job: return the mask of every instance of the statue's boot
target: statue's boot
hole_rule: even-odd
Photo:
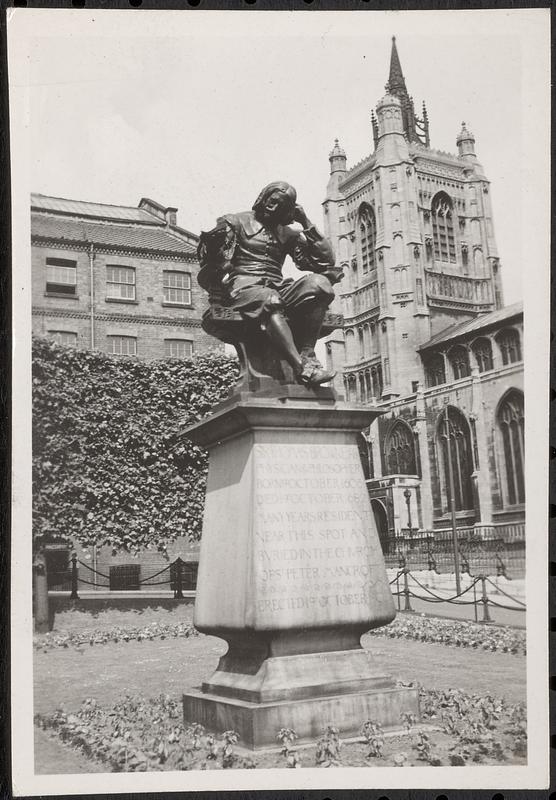
[[[298,377],[299,382],[310,385],[316,385],[330,381],[336,375],[336,371],[326,370],[316,357],[315,347],[328,307],[318,304],[306,310],[296,327],[296,339],[303,364],[303,370]]]

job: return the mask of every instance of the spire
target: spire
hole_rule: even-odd
[[[407,94],[407,90],[396,45],[396,37],[392,35],[392,45],[390,63],[390,69],[387,87],[387,91],[391,94],[395,94],[399,96],[403,93]]]
[[[398,98],[401,105],[403,126],[403,130],[408,142],[424,145],[429,148],[429,132],[428,119],[425,114],[422,120],[415,115],[413,98],[409,95],[406,85],[396,44],[396,37],[392,36],[392,43],[389,76],[386,88],[387,93]]]

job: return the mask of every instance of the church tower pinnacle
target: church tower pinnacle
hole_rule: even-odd
[[[406,85],[396,44],[396,37],[393,35],[390,62],[389,78],[385,88],[387,93],[398,98],[401,104],[404,133],[409,143],[421,144],[426,147],[430,147],[428,115],[423,103],[423,119],[418,119],[415,114],[413,98],[409,95]]]

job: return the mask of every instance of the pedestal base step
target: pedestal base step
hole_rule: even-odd
[[[296,731],[300,742],[318,739],[329,724],[337,728],[341,736],[358,736],[364,722],[370,719],[381,724],[385,731],[402,727],[401,713],[406,712],[413,714],[419,721],[419,703],[417,688],[396,687],[391,689],[315,697],[305,699],[263,703],[256,703],[214,695],[197,690],[192,690],[183,695],[184,720],[186,724],[194,722],[200,723],[208,730],[215,733],[221,733],[227,730],[235,730],[244,746],[252,750],[275,747],[279,730],[288,727]]]

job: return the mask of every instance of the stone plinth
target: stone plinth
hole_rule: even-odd
[[[200,631],[226,639],[229,646],[216,671],[199,689],[184,695],[184,717],[217,731],[235,728],[246,745],[254,748],[274,745],[280,727],[294,728],[301,740],[320,735],[327,724],[333,724],[345,735],[357,733],[369,717],[389,728],[399,728],[401,711],[418,714],[417,690],[396,688],[392,679],[376,668],[369,653],[360,647],[361,634],[392,621],[395,611],[358,452],[356,436],[379,412],[336,401],[328,390],[318,394],[303,391],[278,398],[240,397],[223,404],[208,418],[184,431],[184,435],[209,448],[210,456],[194,622]]]

